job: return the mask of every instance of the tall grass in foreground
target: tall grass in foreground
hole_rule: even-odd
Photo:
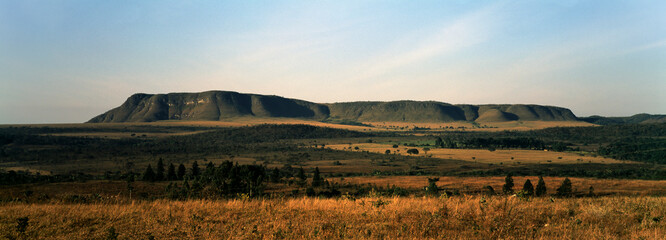
[[[356,200],[303,198],[287,199],[169,201],[165,200],[115,204],[39,204],[9,203],[0,205],[0,238],[35,239],[103,239],[116,237],[120,239],[183,239],[223,239],[227,238],[242,239],[339,239],[343,238],[366,239],[435,239],[660,239],[666,237],[666,224],[663,219],[666,214],[666,197],[610,197],[562,199],[538,198],[527,200],[514,197],[503,197],[462,196],[447,198],[361,198]],[[28,218],[27,226],[20,232],[17,223]]]

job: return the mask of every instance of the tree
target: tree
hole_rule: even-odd
[[[186,173],[186,167],[181,163],[178,168],[177,175],[178,180],[183,180]]]
[[[177,180],[178,178],[176,174],[175,167],[172,162],[168,167],[166,178],[169,181]]]
[[[292,166],[288,164],[285,164],[282,168],[281,172],[282,176],[286,177],[287,178],[293,177],[294,170]]]
[[[317,166],[314,171],[312,182],[312,187],[317,187],[322,185],[323,183],[323,179],[320,175],[320,172]]]
[[[129,174],[126,180],[127,184],[126,186],[129,193],[129,197],[131,200],[132,196],[132,192],[134,188],[133,185],[134,180],[135,182],[135,178],[134,174]]]
[[[408,149],[407,152],[409,154],[419,154],[419,153],[418,149],[412,148],[413,149]]]
[[[495,191],[493,187],[489,185],[485,186],[484,189],[486,189],[486,193],[489,195],[495,195]]]
[[[385,152],[386,155],[387,153],[387,155],[391,153],[391,150],[387,149]]]
[[[144,173],[143,176],[142,180],[145,181],[155,181],[156,175],[155,177],[155,173],[152,168],[150,164],[149,164]]]
[[[437,185],[436,184],[439,180],[439,178],[428,178],[428,185],[425,190],[426,190],[426,194],[432,196],[437,196],[439,191],[439,189]]]
[[[540,176],[536,187],[535,192],[536,196],[542,196],[546,194],[547,193],[547,189],[545,183],[546,182],[542,179],[544,178]]]
[[[316,195],[316,193],[313,187],[308,187],[306,190],[306,195],[309,197],[311,197]]]
[[[164,180],[165,178],[165,171],[163,161],[162,157],[161,159],[160,157],[157,163],[156,173],[155,176],[155,180],[160,181]]]
[[[301,185],[304,185],[307,179],[306,175],[305,174],[304,169],[301,167],[298,172],[297,176],[300,180]]]
[[[271,173],[270,178],[271,182],[278,183],[280,180],[280,171],[277,167],[272,171],[272,175]]]
[[[560,186],[556,191],[557,191],[557,195],[560,196],[564,197],[571,196],[573,192],[572,185],[571,181],[567,178],[565,178]]]
[[[211,161],[212,162],[208,162],[207,166],[206,164],[206,168],[205,172],[208,174],[212,174],[214,172],[215,166],[213,162]]]
[[[524,183],[522,191],[528,196],[530,196],[534,195],[534,188],[530,180],[528,178]]]
[[[198,165],[197,161],[194,161],[192,164],[191,173],[193,177],[199,176],[200,174],[200,169]]]
[[[514,183],[513,182],[512,175],[510,174],[508,174],[505,179],[505,183],[503,186],[503,192],[506,194],[512,194],[513,192]]]
[[[439,148],[443,147],[444,144],[442,139],[441,137],[437,137],[435,141],[435,146],[437,147],[441,147]]]

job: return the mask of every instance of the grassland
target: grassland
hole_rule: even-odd
[[[371,132],[375,131],[406,132],[414,132],[415,129],[422,132],[472,131],[523,131],[548,128],[553,127],[574,127],[595,126],[594,124],[578,121],[519,121],[497,122],[480,123],[463,121],[430,123],[426,122],[362,122],[357,125],[343,124],[332,122],[325,122],[305,119],[293,118],[272,118],[250,117],[238,117],[221,120],[223,121],[173,121],[173,120],[150,122],[106,123],[64,124],[56,124],[0,125],[0,128],[5,127],[27,127],[76,128],[86,129],[90,128],[107,129],[124,129],[130,127],[140,128],[141,127],[183,127],[216,128],[232,127],[253,126],[264,124],[300,124],[349,130]],[[198,131],[179,131],[169,134],[140,133],[129,131],[125,131],[120,134],[111,134],[105,136],[109,137],[126,137],[133,133],[138,135],[147,134],[157,137],[189,132],[194,133]],[[63,133],[57,134],[64,136],[81,136],[104,137],[105,135],[97,133],[93,133],[84,130],[83,132],[67,133]]]
[[[173,182],[159,182],[151,183],[140,181],[132,183],[132,194],[128,190],[126,181],[91,180],[84,182],[66,182],[46,184],[26,184],[0,187],[0,202],[27,202],[34,203],[67,202],[71,203],[106,200],[127,201],[134,199],[148,200],[164,198],[166,194],[164,190],[167,185]],[[358,187],[381,188],[399,187],[405,189],[410,196],[420,197],[426,193],[422,190],[428,183],[427,178],[438,178],[437,186],[441,189],[471,195],[483,195],[487,194],[485,187],[490,186],[500,192],[504,183],[504,177],[464,177],[442,176],[353,176],[351,177],[330,177],[326,180],[337,187],[342,192],[354,192]],[[572,183],[574,196],[588,196],[592,186],[594,196],[666,196],[666,181],[660,180],[604,179],[569,177]],[[293,196],[292,191],[296,190],[300,193],[295,196],[302,196],[305,188],[296,184],[289,185],[282,183],[271,183],[266,186],[266,194],[274,197],[281,196]],[[564,179],[564,177],[543,177],[546,183],[548,195],[556,195],[556,189]],[[533,176],[513,176],[515,185],[514,190],[519,190],[528,178],[535,185],[539,177]]]
[[[663,218],[666,212],[666,197],[610,197],[563,199],[537,198],[527,200],[511,197],[462,196],[447,198],[401,198],[319,199],[309,198],[233,200],[150,201],[146,202],[75,204],[36,204],[14,203],[0,205],[0,236],[9,239],[19,238],[32,239],[103,239],[108,238],[131,239],[245,239],[464,239],[660,239],[666,236],[666,224]],[[16,221],[21,218],[28,219],[23,232],[19,232]]]
[[[412,147],[400,146],[393,149],[393,144],[373,143],[360,143],[356,144],[338,144],[326,145],[331,149],[351,151],[367,151],[377,153],[385,153],[387,149],[392,153],[405,156],[414,154],[408,154],[406,150],[414,148],[420,151],[418,155],[441,159],[447,159],[458,160],[481,163],[518,165],[523,164],[545,164],[552,163],[565,164],[588,163],[623,163],[623,161],[595,156],[565,152],[557,152],[538,150],[498,150],[492,151],[481,149],[430,149],[424,152],[424,147]]]
[[[455,121],[456,122],[437,123],[417,122],[413,123],[409,122],[362,122],[373,127],[378,130],[403,131],[412,131],[415,129],[427,132],[454,131],[522,131],[549,128],[552,127],[577,127],[594,126],[596,125],[585,122],[573,121],[517,121],[495,122],[483,122],[479,123],[475,122]]]
[[[395,123],[365,123],[361,126],[288,119],[238,119],[227,122],[169,122],[118,124],[113,123],[60,125],[0,126],[0,178],[23,171],[64,174],[64,178],[7,183],[0,184],[0,239],[102,239],[116,236],[120,239],[226,239],[516,239],[660,239],[665,235],[666,172],[661,162],[638,162],[600,157],[596,149],[619,140],[632,142],[625,137],[659,142],[665,134],[653,130],[666,129],[662,126],[604,127],[601,132],[593,128],[568,128],[521,132],[497,132],[502,126],[458,122],[445,125],[405,123],[396,127]],[[230,179],[226,173],[194,175],[189,167],[196,161],[204,172],[212,162],[214,171],[221,171],[224,161],[256,167],[261,175],[261,193],[253,195],[235,192],[212,195],[197,194],[213,189],[208,178]],[[501,194],[489,195],[486,186],[490,186],[500,193],[507,173],[514,174],[515,191],[519,191],[527,178],[535,185],[539,175],[543,175],[548,189],[546,197],[524,198]],[[165,166],[184,164],[188,169],[184,180],[160,181],[141,180],[149,163],[155,169],[158,159],[163,159]],[[506,149],[469,145],[470,139],[537,139],[549,150],[531,150],[527,147]],[[572,181],[573,198],[558,198],[555,191],[566,176]],[[467,149],[452,149],[435,146],[436,136],[466,144]],[[440,178],[436,184],[441,191],[433,197],[425,197],[429,178]],[[538,128],[538,123],[517,122],[504,125],[505,129],[516,127]],[[327,183],[323,186],[313,186],[315,168]],[[569,146],[558,152],[551,150],[557,142]],[[294,123],[335,128],[327,129],[289,125]],[[656,149],[640,148],[643,152],[663,151],[658,143]],[[419,154],[407,154],[407,149],[417,148]],[[299,180],[299,171],[302,167],[306,181]],[[174,197],[173,184],[183,194]],[[400,193],[387,191],[394,186],[400,188]],[[583,151],[572,150],[581,146],[586,147]],[[271,174],[278,169],[277,180]],[[228,187],[232,180],[220,184]]]
[[[384,187],[389,186],[394,186],[409,189],[421,189],[426,186],[427,178],[438,178],[437,186],[441,189],[451,190],[456,190],[464,194],[474,194],[485,193],[484,187],[489,186],[500,192],[505,181],[505,177],[464,177],[442,176],[353,176],[355,177],[331,178],[330,181],[341,184],[371,185]],[[666,195],[666,181],[660,180],[608,179],[584,178],[570,177],[575,195],[588,195],[590,187],[593,187],[593,194],[598,195],[650,196],[662,196]],[[564,179],[564,177],[543,177],[548,189],[547,194],[556,195],[556,189]],[[525,181],[529,179],[534,184],[538,181],[538,177],[534,176],[514,176],[513,180],[516,186],[515,189],[521,189]]]

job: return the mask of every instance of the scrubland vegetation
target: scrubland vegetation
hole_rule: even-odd
[[[187,125],[176,122],[148,124],[87,124],[72,126],[0,126],[0,237],[11,239],[55,238],[62,239],[174,239],[191,238],[292,239],[388,238],[505,239],[658,239],[665,235],[666,168],[664,164],[666,124],[645,124],[592,127],[565,127],[526,131],[497,131],[487,132],[455,130],[354,131],[306,125],[262,125],[239,127],[208,125]]]

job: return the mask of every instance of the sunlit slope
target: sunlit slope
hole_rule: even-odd
[[[354,102],[324,104],[283,97],[222,91],[209,91],[200,93],[138,94],[132,95],[120,106],[91,119],[90,123],[131,122],[150,122],[168,120],[207,121],[225,121],[229,119],[243,117],[274,118],[295,118],[319,121],[324,120],[367,122],[444,122],[467,121],[492,122],[523,121],[578,121],[577,117],[567,108],[549,106],[516,104],[512,105],[454,105],[446,103],[433,101]]]
[[[210,92],[194,93],[146,94],[136,94],[127,99],[122,105],[92,119],[88,122],[149,122],[163,120],[193,120],[214,121],[237,117],[251,116],[262,117],[281,117],[323,119],[329,116],[328,107],[318,104],[299,100],[283,98],[276,96],[270,96],[219,91],[208,91]]]

